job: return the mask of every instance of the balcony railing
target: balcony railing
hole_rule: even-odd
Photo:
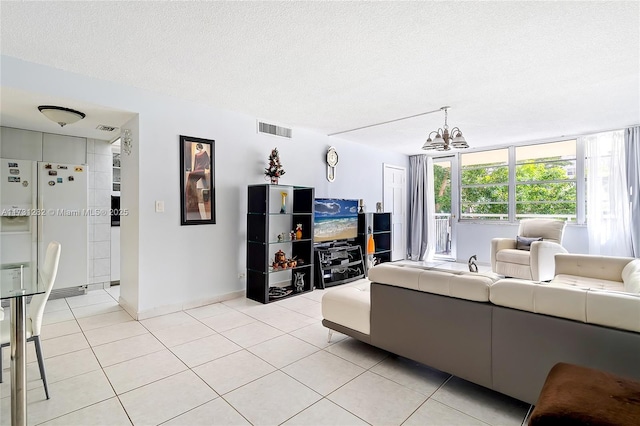
[[[436,240],[435,255],[447,255],[451,254],[451,213],[435,213],[436,231]]]

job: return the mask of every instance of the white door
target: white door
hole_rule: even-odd
[[[406,169],[402,167],[385,164],[383,165],[384,171],[383,196],[384,203],[383,210],[392,213],[392,236],[391,261],[406,259],[406,225],[407,221],[406,194]]]

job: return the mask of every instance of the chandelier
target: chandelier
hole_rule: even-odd
[[[440,110],[444,110],[445,114],[445,120],[443,128],[440,128],[436,131],[430,132],[426,141],[422,147],[423,150],[428,150],[447,151],[451,149],[451,147],[461,149],[470,148],[463,136],[461,131],[458,127],[454,127],[450,132],[447,122],[448,117],[447,112],[449,106],[440,107]],[[431,135],[435,133],[434,139],[431,139]]]

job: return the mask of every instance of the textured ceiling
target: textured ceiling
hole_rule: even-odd
[[[236,111],[295,127],[306,127],[327,134],[432,110],[450,104],[449,125],[460,127],[472,147],[545,139],[640,124],[640,11],[638,2],[203,2],[1,2],[1,53],[20,59]],[[442,112],[349,133],[337,137],[410,154],[419,153],[428,132],[444,124]]]

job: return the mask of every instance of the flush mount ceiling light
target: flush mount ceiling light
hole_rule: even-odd
[[[451,149],[451,147],[460,149],[469,148],[469,146],[463,136],[459,128],[455,127],[449,131],[447,120],[448,117],[447,112],[449,106],[440,107],[445,113],[445,120],[443,128],[439,128],[437,131],[433,131],[429,133],[427,140],[422,147],[423,150],[428,150],[447,151]],[[431,139],[431,135],[435,133],[434,140]]]
[[[63,107],[57,106],[46,105],[38,106],[38,110],[48,118],[63,127],[68,124],[72,124],[84,118],[87,115],[79,111]]]

